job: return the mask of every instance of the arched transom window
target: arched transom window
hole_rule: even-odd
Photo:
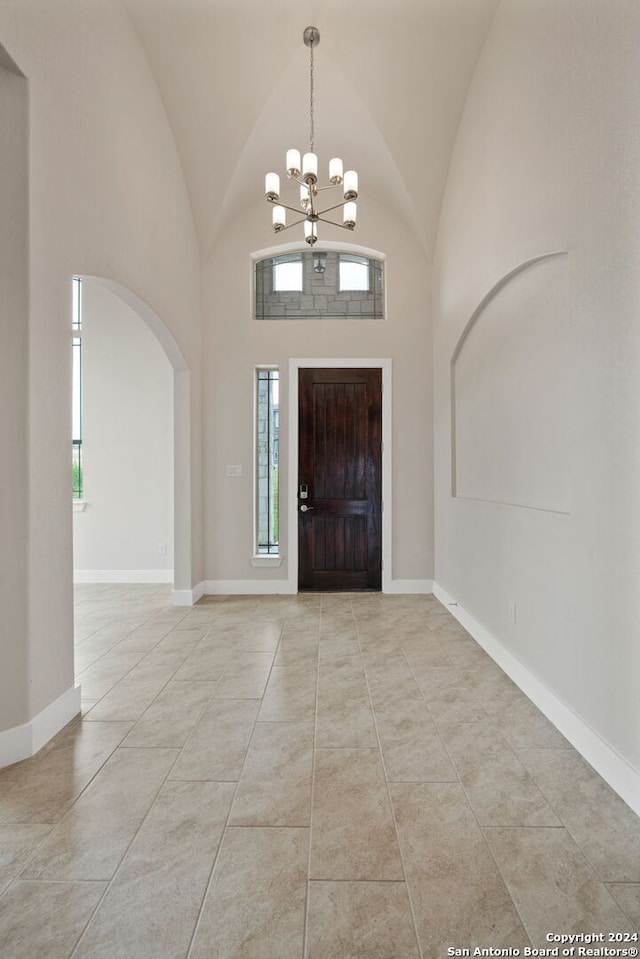
[[[354,253],[330,250],[304,250],[258,259],[255,263],[255,319],[262,320],[337,319],[367,320],[384,318],[384,259]]]

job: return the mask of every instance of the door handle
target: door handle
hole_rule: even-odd
[[[314,507],[311,507],[303,503],[300,507],[300,511],[303,512],[303,513],[314,509]]]

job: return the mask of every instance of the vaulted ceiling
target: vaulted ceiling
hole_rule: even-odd
[[[191,201],[202,257],[206,259],[226,223],[263,198],[264,175],[269,169],[283,174],[286,148],[308,149],[309,51],[302,41],[305,26],[318,27],[321,39],[315,53],[315,118],[316,148],[321,164],[336,154],[359,172],[362,203],[369,194],[401,218],[430,257],[449,161],[467,91],[498,0],[287,0],[123,0],[153,71],[175,137]]]

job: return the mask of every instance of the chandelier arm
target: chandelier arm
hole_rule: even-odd
[[[325,209],[321,211],[316,211],[317,216],[320,218],[325,214],[339,208],[344,206],[348,201],[343,200],[335,205]]]
[[[280,228],[277,232],[283,232],[292,228],[306,221],[306,217],[304,217],[292,223]]]
[[[321,216],[318,216],[318,222],[321,222],[338,227],[349,230],[353,230],[353,227],[346,225],[343,223],[336,222],[325,218]]]
[[[300,209],[295,207],[289,206],[285,204],[278,199],[274,200],[267,198],[267,202],[274,206],[280,206],[289,211],[299,216],[301,215]],[[307,218],[305,214],[299,222],[303,222]]]

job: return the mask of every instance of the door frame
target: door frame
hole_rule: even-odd
[[[298,593],[298,501],[296,493],[298,482],[298,462],[299,446],[298,442],[299,396],[298,371],[303,368],[365,368],[380,369],[382,377],[382,527],[382,592],[389,592],[392,580],[392,402],[392,358],[289,358],[288,427],[289,434],[288,449],[288,482],[287,486],[288,506],[287,512],[288,526],[288,592]]]

